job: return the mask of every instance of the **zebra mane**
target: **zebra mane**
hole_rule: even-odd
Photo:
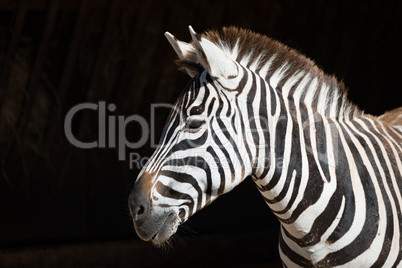
[[[334,76],[325,74],[313,61],[295,50],[281,43],[266,36],[244,29],[231,26],[232,27],[225,27],[220,31],[211,30],[202,34],[203,37],[211,41],[225,52],[229,57],[263,77],[272,81],[273,75],[276,79],[274,87],[281,89],[288,80],[293,78],[298,80],[295,85],[301,82],[301,73],[308,74],[311,80],[315,80],[316,84],[315,92],[308,92],[312,98],[311,103],[317,102],[319,97],[323,104],[316,107],[318,111],[324,114],[330,113],[331,117],[342,118],[349,118],[357,113],[359,109],[347,99],[347,90],[343,82],[338,81]],[[176,62],[181,69],[191,70],[196,73],[204,70],[198,59],[195,51],[190,51],[181,59]],[[330,112],[330,110],[336,110],[336,112]],[[328,109],[330,106],[335,108]]]

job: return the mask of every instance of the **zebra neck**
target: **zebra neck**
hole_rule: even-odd
[[[260,179],[269,180],[279,168],[274,166],[279,163],[274,161],[281,161],[288,167],[290,153],[301,156],[301,151],[311,154],[326,149],[326,142],[325,135],[326,131],[337,132],[336,122],[351,120],[355,117],[364,114],[347,100],[346,94],[342,92],[335,78],[326,76],[322,71],[317,74],[306,73],[302,70],[294,71],[292,75],[286,75],[287,67],[286,64],[265,78],[252,72],[254,82],[249,91],[242,94],[247,94],[248,121],[252,123],[259,122],[249,126],[252,133],[258,132],[254,141],[256,152],[253,165],[254,169],[253,174]],[[310,139],[319,141],[318,145],[309,141]],[[272,171],[267,175],[267,168]]]
[[[287,108],[293,113],[298,111],[291,108],[291,103],[298,107],[302,113],[317,114],[331,118],[334,120],[343,120],[351,118],[360,112],[358,108],[347,99],[346,89],[343,84],[337,81],[335,77],[327,75],[319,69],[291,69],[288,63],[285,64],[279,68],[270,76],[266,76],[265,79],[271,92],[270,99],[267,101],[271,104],[271,108],[278,107],[274,104],[280,102],[285,105],[289,102]]]
[[[321,154],[326,148],[326,132],[338,132],[336,123],[345,121],[349,121],[358,116],[364,116],[364,113],[353,104],[348,101],[342,85],[338,83],[334,77],[327,76],[322,71],[310,73],[303,70],[293,70],[291,75],[287,74],[288,66],[285,64],[267,77],[260,77],[261,73],[252,73],[254,79],[248,79],[255,81],[247,92],[248,122],[254,122],[258,120],[259,124],[249,125],[253,133],[255,128],[260,135],[254,140],[256,152],[253,164],[254,168],[253,175],[265,181],[269,180],[276,173],[284,173],[276,165],[281,162],[289,168],[290,154],[301,156],[301,151],[305,151],[309,155]],[[300,162],[296,158],[294,163]],[[266,169],[271,170],[268,174]],[[318,141],[312,143],[310,140]]]
[[[253,178],[265,201],[283,224],[289,224],[299,217],[301,212],[297,210],[303,202],[314,203],[332,177],[330,173],[335,171],[331,167],[337,167],[335,156],[337,143],[334,137],[338,136],[340,122],[347,120],[352,120],[357,113],[353,106],[346,101],[346,97],[334,88],[337,84],[326,81],[305,73],[299,72],[285,81],[279,80],[280,75],[274,75],[255,87],[260,91],[261,101],[259,106],[260,128],[253,173]],[[296,226],[295,229],[304,229]],[[304,195],[307,189],[308,195]]]

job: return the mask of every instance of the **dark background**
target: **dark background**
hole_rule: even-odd
[[[349,89],[349,98],[368,113],[379,115],[402,104],[400,79],[401,69],[401,1],[306,1],[290,0],[252,1],[135,1],[124,0],[40,1],[8,1],[0,0],[0,266],[30,267],[85,266],[122,267],[152,266],[162,264],[176,265],[192,263],[205,264],[213,260],[231,265],[277,264],[278,257],[277,246],[278,224],[249,178],[231,193],[220,198],[210,206],[193,216],[179,232],[180,242],[173,242],[174,249],[164,252],[137,239],[129,217],[126,198],[139,171],[127,161],[119,161],[116,148],[81,149],[73,147],[65,138],[63,126],[65,115],[74,105],[85,102],[115,104],[117,108],[115,112],[107,112],[107,116],[126,116],[138,114],[150,122],[151,103],[173,103],[190,78],[177,70],[174,61],[176,56],[163,34],[168,31],[185,41],[189,41],[188,24],[199,32],[231,25],[247,28],[267,35],[295,48],[312,59],[328,73],[336,75]],[[98,115],[95,110],[78,113],[73,122],[73,133],[83,141],[96,141],[98,133]],[[154,129],[157,141],[168,112],[158,108]],[[132,141],[138,140],[142,132],[137,123],[127,125],[126,135]],[[138,150],[127,150],[127,154],[134,151],[143,157],[150,156],[153,150],[149,142]]]

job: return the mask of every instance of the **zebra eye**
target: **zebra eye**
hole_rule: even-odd
[[[191,131],[195,131],[199,129],[205,122],[205,120],[192,120],[188,121],[186,125],[186,129],[190,130]]]

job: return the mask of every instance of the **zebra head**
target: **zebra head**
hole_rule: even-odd
[[[139,175],[129,197],[129,207],[136,231],[141,239],[158,244],[165,242],[176,232],[179,225],[184,222],[193,214],[212,202],[220,195],[230,191],[246,177],[251,174],[252,161],[250,145],[246,141],[243,119],[240,115],[240,110],[246,108],[246,100],[241,100],[238,96],[244,86],[247,70],[233,59],[227,53],[204,36],[195,33],[190,25],[190,31],[193,42],[187,43],[177,40],[173,35],[166,33],[167,38],[173,47],[179,58],[179,63],[192,78],[191,82],[184,90],[177,101],[167,121],[158,147]]]

